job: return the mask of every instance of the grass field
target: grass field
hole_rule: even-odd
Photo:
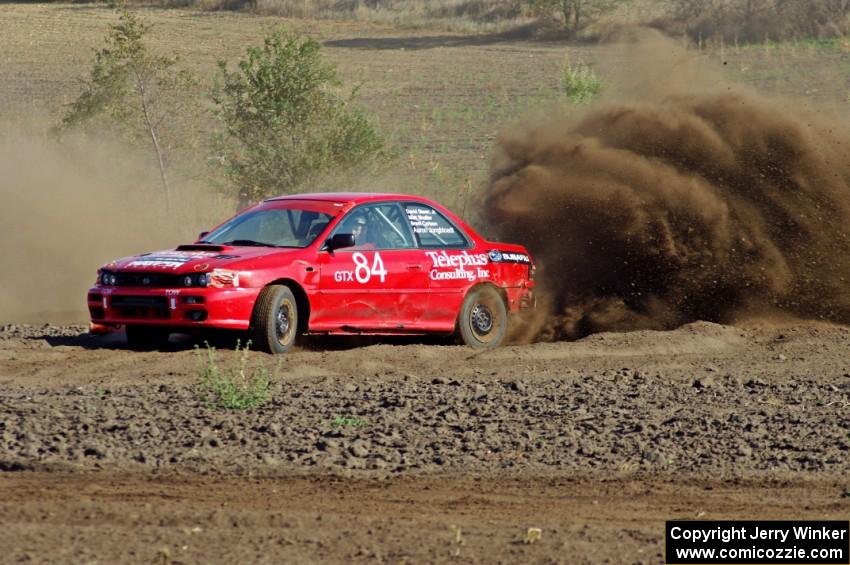
[[[440,30],[397,28],[369,22],[291,19],[234,12],[205,12],[143,7],[142,16],[154,26],[149,36],[154,49],[179,54],[184,64],[196,72],[209,88],[219,58],[234,62],[250,44],[258,44],[266,32],[283,25],[307,33],[323,41],[327,56],[336,63],[347,85],[360,85],[360,103],[375,116],[397,158],[386,174],[353,182],[358,186],[433,194],[460,212],[486,179],[494,141],[500,131],[554,106],[571,111],[559,91],[559,72],[566,58],[594,65],[601,60],[611,61],[610,46],[515,38],[510,33],[492,35],[462,34]],[[64,105],[74,99],[89,68],[93,52],[102,42],[115,15],[103,5],[5,4],[0,12],[2,63],[0,67],[0,122],[39,134],[60,118]],[[770,95],[789,96],[846,112],[850,98],[850,39],[738,45],[691,46],[692,50],[721,69],[728,77]]]

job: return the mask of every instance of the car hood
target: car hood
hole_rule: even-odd
[[[180,274],[185,274],[223,268],[237,269],[250,267],[252,260],[272,255],[285,257],[303,250],[294,248],[250,247],[203,244],[180,245],[177,248],[137,255],[116,260],[102,267],[103,270],[118,272],[138,272]]]

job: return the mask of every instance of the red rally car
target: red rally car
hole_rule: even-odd
[[[124,326],[131,347],[158,347],[172,334],[199,328],[219,328],[250,331],[254,346],[274,354],[288,351],[298,334],[455,334],[465,343],[474,347],[496,347],[505,337],[509,314],[533,306],[534,264],[525,247],[485,241],[449,210],[427,199],[399,194],[330,193],[286,196],[269,199],[243,211],[190,244],[113,261],[99,269],[96,285],[88,291],[88,306],[94,326]]]

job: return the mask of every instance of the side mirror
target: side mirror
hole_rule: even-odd
[[[202,231],[198,236],[198,238],[197,238],[199,241],[203,239],[205,239],[203,238],[211,232],[207,231]]]
[[[330,251],[343,248],[355,246],[355,238],[353,234],[349,233],[338,233],[326,240],[325,247]]]

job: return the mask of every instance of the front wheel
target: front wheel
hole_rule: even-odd
[[[295,341],[298,324],[298,313],[296,300],[292,292],[287,286],[279,285],[270,285],[262,290],[255,305],[251,322],[251,334],[257,349],[271,353],[280,354],[289,350]]]
[[[504,300],[495,288],[488,286],[483,286],[474,289],[468,293],[462,305],[457,322],[457,334],[461,341],[466,345],[477,348],[494,348],[501,344],[505,336],[507,328],[507,311]]]

